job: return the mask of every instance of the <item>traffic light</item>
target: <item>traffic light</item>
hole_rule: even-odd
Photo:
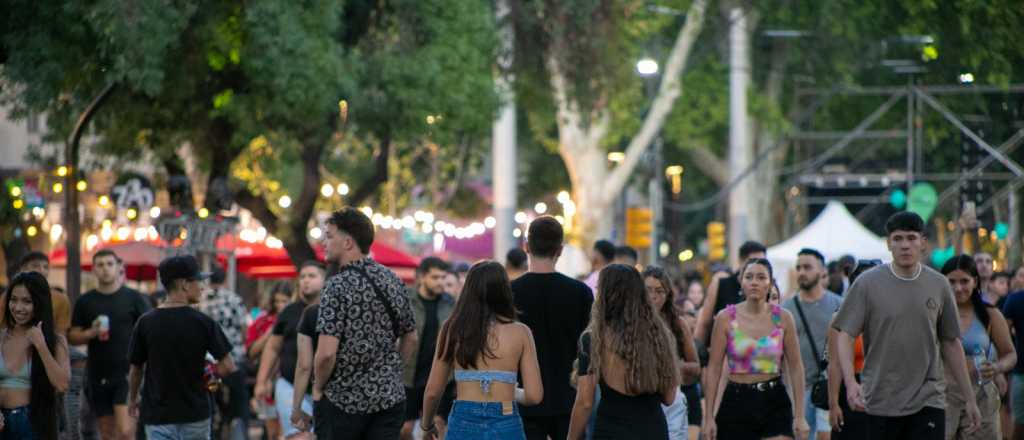
[[[713,261],[723,261],[726,255],[726,243],[727,243],[725,234],[726,226],[723,222],[709,222],[707,226],[708,254],[709,259]]]
[[[625,243],[629,246],[638,249],[645,249],[651,247],[651,233],[653,230],[653,216],[651,208],[627,208],[626,213],[626,232]]]

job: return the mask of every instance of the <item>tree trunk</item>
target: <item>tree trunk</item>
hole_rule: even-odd
[[[554,36],[545,60],[556,108],[560,155],[565,163],[572,185],[573,198],[577,206],[577,212],[572,229],[571,240],[584,246],[610,235],[613,222],[613,204],[627,183],[645,151],[660,131],[682,89],[680,78],[693,45],[703,26],[707,0],[694,0],[688,11],[686,20],[676,39],[666,63],[659,89],[639,130],[631,139],[622,162],[613,168],[609,168],[602,142],[610,129],[610,118],[607,108],[582,109],[569,93],[563,62],[568,59],[566,45],[559,35]],[[608,100],[595,100],[602,103]]]

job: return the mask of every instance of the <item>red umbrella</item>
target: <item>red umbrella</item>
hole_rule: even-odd
[[[237,242],[234,252],[237,270],[251,278],[264,279],[279,279],[294,278],[297,274],[296,269],[286,251],[282,248],[271,248],[262,243]],[[418,259],[386,244],[379,242],[375,242],[371,245],[370,256],[380,263],[396,271],[404,280],[408,281],[414,278],[414,271],[402,270],[416,268],[419,263]],[[324,261],[325,255],[323,246],[317,245],[313,247],[318,260]],[[217,257],[221,264],[226,265],[226,256],[220,253]]]

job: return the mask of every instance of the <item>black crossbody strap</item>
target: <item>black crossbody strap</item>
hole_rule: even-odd
[[[825,369],[824,363],[817,350],[815,341],[802,308],[799,296],[793,298],[793,299],[804,328],[808,339],[811,345],[812,352],[817,362],[818,372],[820,375]]]
[[[394,334],[396,339],[402,336],[399,328],[399,324],[396,313],[383,293],[366,271],[362,268],[357,266],[351,265],[350,268],[358,273],[368,281],[377,298],[383,305],[391,321]]]

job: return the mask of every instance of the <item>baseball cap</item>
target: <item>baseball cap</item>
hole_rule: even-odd
[[[169,290],[174,280],[183,279],[191,281],[209,278],[210,273],[206,272],[201,272],[199,264],[195,257],[190,255],[183,255],[166,258],[160,263],[158,270],[161,282]]]

